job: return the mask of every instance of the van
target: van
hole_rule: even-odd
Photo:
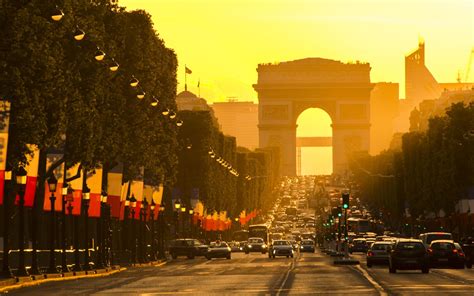
[[[439,240],[453,240],[453,237],[451,233],[443,232],[431,232],[427,233],[424,233],[419,235],[419,239],[422,241],[426,248],[428,248],[430,245],[432,241]]]

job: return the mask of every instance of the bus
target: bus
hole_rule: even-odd
[[[347,219],[348,229],[348,231],[357,233],[366,232],[370,232],[371,230],[371,226],[369,220],[367,219],[351,217]]]
[[[247,241],[249,237],[249,232],[246,230],[241,230],[233,232],[232,239],[233,241],[238,242]]]
[[[258,224],[254,225],[249,225],[248,230],[248,237],[251,238],[255,237],[262,238],[268,245],[269,239],[269,233],[267,225],[263,224]]]

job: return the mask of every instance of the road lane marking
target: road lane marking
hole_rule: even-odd
[[[388,294],[380,284],[364,269],[361,267],[357,265],[355,266],[347,266],[350,268],[358,272],[363,275],[363,276],[379,293],[379,294],[384,296]]]

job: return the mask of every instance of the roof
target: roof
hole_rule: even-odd
[[[196,98],[196,99],[198,98],[197,95],[187,90],[180,92],[177,96],[177,98]]]

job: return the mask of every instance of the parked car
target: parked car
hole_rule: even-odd
[[[253,238],[249,238],[246,246],[245,247],[245,253],[248,254],[251,252],[260,252],[263,254],[265,254],[267,252],[268,248],[265,242],[262,238],[254,237]]]
[[[286,240],[277,240],[273,241],[269,249],[269,258],[274,258],[277,256],[286,256],[287,258],[292,257],[293,259],[294,253],[293,247],[291,243],[292,242],[290,242]]]
[[[300,244],[300,252],[309,252],[314,253],[315,251],[315,242],[312,240],[302,240]]]
[[[367,267],[372,267],[372,265],[379,264],[388,264],[389,262],[389,252],[392,245],[393,244],[389,242],[379,241],[375,241],[369,249],[366,256]]]
[[[474,261],[474,238],[472,237],[467,237],[462,239],[461,238],[460,244],[464,253],[465,253],[466,259],[466,267],[471,269]]]
[[[389,273],[396,273],[396,270],[416,269],[420,269],[424,273],[429,273],[429,258],[428,253],[422,241],[415,239],[399,239],[391,249],[389,256]]]
[[[368,251],[368,247],[367,242],[365,238],[355,238],[349,246],[349,251],[352,255],[353,252],[360,252],[365,253]]]
[[[195,239],[177,239],[172,241],[169,248],[169,252],[174,260],[179,256],[186,256],[190,259],[192,259],[196,256],[206,256],[208,250],[208,246],[203,244],[199,241]]]
[[[213,258],[222,258],[231,259],[231,249],[227,243],[226,242],[222,242],[216,241],[218,242],[212,242],[209,246],[208,252],[207,252],[206,257],[209,261]]]
[[[465,262],[465,255],[460,246],[456,249],[455,243],[451,240],[436,240],[431,242],[430,246],[428,249],[430,264],[431,267],[446,266],[457,268],[464,268]]]

